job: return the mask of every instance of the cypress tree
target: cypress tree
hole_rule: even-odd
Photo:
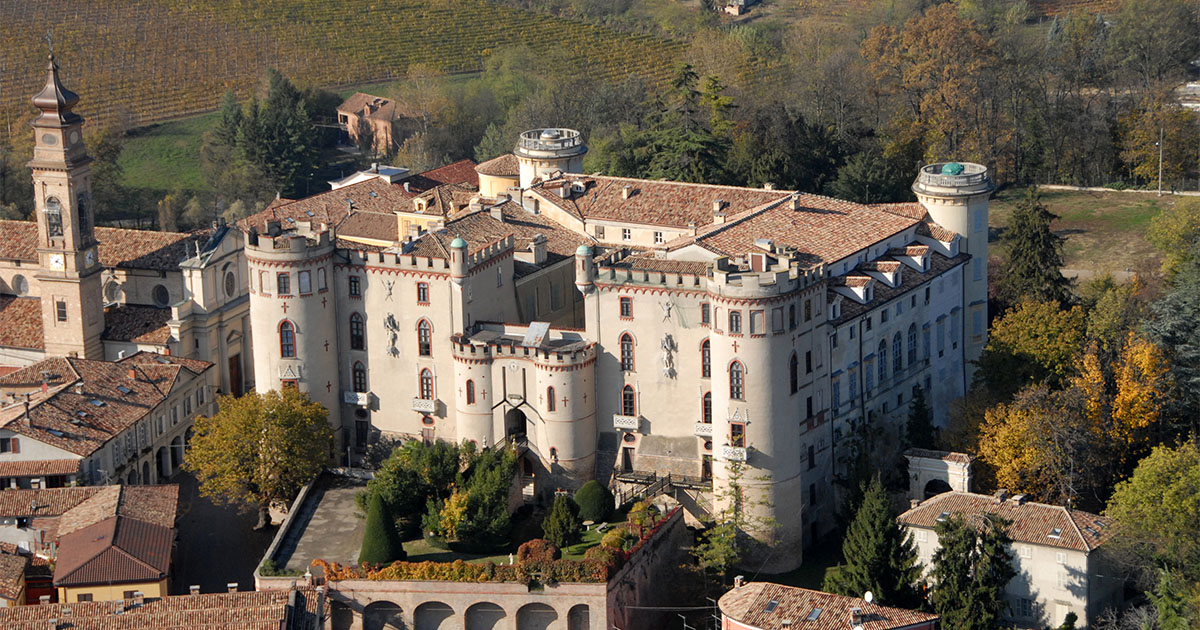
[[[936,530],[939,546],[933,557],[933,568],[931,576],[935,582],[931,599],[934,610],[941,618],[944,627],[965,630],[993,630],[998,627],[1006,605],[1003,599],[1005,586],[1016,574],[1008,548],[1011,542],[1005,531],[1007,524],[1003,519],[991,516],[985,526],[978,530],[955,515],[938,524]]]
[[[916,386],[910,406],[905,435],[908,446],[920,448],[933,448],[935,444],[935,438],[932,420],[932,412],[922,387]]]
[[[853,521],[847,531],[843,546],[846,564],[838,574],[827,580],[824,589],[837,594],[859,597],[870,590],[881,604],[905,608],[918,608],[922,602],[920,590],[921,570],[912,541],[896,520],[896,514],[879,477],[875,476],[865,488],[862,502]]]
[[[385,565],[407,557],[391,514],[379,493],[369,494],[367,518],[359,559],[360,563]]]
[[[1007,249],[1007,257],[999,283],[1000,296],[1012,305],[1026,298],[1041,302],[1053,301],[1063,305],[1069,303],[1071,298],[1071,281],[1062,275],[1064,238],[1051,232],[1051,222],[1059,217],[1047,210],[1036,187],[1031,187],[1026,196],[1014,209],[1003,239]]]
[[[543,524],[544,538],[563,550],[580,539],[580,522],[577,515],[579,509],[574,500],[566,495],[559,495],[555,499],[551,509]]]

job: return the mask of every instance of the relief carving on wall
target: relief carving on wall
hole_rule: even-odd
[[[663,335],[661,343],[661,358],[663,373],[669,378],[675,378],[677,374],[675,367],[674,355],[677,350],[677,345],[671,334],[669,333]]]
[[[388,312],[384,321],[384,326],[388,333],[389,344],[386,351],[388,355],[394,358],[399,356],[399,351],[396,346],[398,337],[399,326],[393,314]]]

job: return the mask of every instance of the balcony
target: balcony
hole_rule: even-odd
[[[344,404],[366,407],[370,406],[370,394],[365,392],[343,391],[342,396]]]
[[[694,434],[698,437],[711,439],[713,432],[713,427],[712,423],[696,422],[694,429]]]
[[[720,457],[727,461],[743,462],[747,461],[747,450],[745,447],[723,446],[720,449]]]
[[[630,416],[615,414],[613,416],[613,427],[619,429],[637,431],[640,426],[640,420],[638,416]]]
[[[412,401],[412,410],[423,413],[435,413],[437,409],[437,401],[434,399],[430,399],[414,398]]]

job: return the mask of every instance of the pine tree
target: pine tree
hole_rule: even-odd
[[[369,496],[367,518],[359,559],[361,563],[385,565],[398,560],[403,560],[406,555],[394,521],[382,498],[377,492]]]
[[[985,516],[983,526],[977,529],[956,515],[938,523],[936,530],[939,546],[933,557],[933,567],[931,575],[934,585],[931,599],[934,610],[941,618],[944,627],[962,630],[995,630],[1007,606],[1003,599],[1005,586],[1016,574],[1009,549],[1011,541],[1005,532],[1007,524],[1002,518]]]
[[[920,448],[933,448],[935,444],[935,431],[932,421],[932,412],[922,387],[916,386],[910,406],[905,435],[908,446]]]
[[[918,608],[922,602],[920,588],[921,570],[912,541],[896,520],[896,515],[880,480],[877,475],[864,490],[863,500],[846,534],[842,549],[846,563],[840,572],[826,581],[824,590],[848,596],[860,597],[870,590],[881,604],[905,608]]]
[[[572,498],[566,494],[557,496],[543,524],[544,538],[559,548],[564,549],[578,541],[580,537],[580,522],[577,515],[579,509]]]
[[[1041,201],[1040,192],[1034,187],[1029,189],[1026,197],[1014,208],[1003,240],[1007,249],[1007,256],[1000,282],[999,290],[1002,298],[1013,305],[1023,299],[1045,302],[1053,301],[1065,306],[1071,299],[1071,281],[1062,275],[1064,238],[1051,232],[1051,222],[1059,217],[1049,211]]]

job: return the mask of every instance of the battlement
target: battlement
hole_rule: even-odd
[[[293,253],[308,256],[312,250],[327,249],[331,244],[331,232],[325,223],[297,222],[289,219],[286,227],[281,222],[273,221],[266,224],[266,233],[259,233],[256,228],[252,228],[246,237],[246,250],[262,254],[275,255]]]
[[[474,267],[514,248],[515,242],[514,237],[510,235],[502,238],[467,256],[467,263],[469,268]]]
[[[792,252],[774,251],[770,253],[753,252],[743,260],[735,260],[728,257],[720,257],[715,261],[710,278],[710,290],[721,295],[732,297],[770,297],[802,290],[824,281],[826,277],[826,270],[823,262],[809,267]]]
[[[594,359],[596,355],[596,344],[583,338],[582,331],[572,329],[552,328],[547,324],[537,322],[527,325],[482,322],[476,324],[469,333],[457,333],[451,336],[452,351],[456,360],[489,361],[493,359],[512,358],[532,360],[544,365],[568,367],[584,364]]]
[[[612,283],[631,284],[669,288],[701,290],[705,288],[708,276],[707,263],[691,261],[678,261],[645,257],[625,249],[617,249],[595,259],[596,271],[596,280]]]

